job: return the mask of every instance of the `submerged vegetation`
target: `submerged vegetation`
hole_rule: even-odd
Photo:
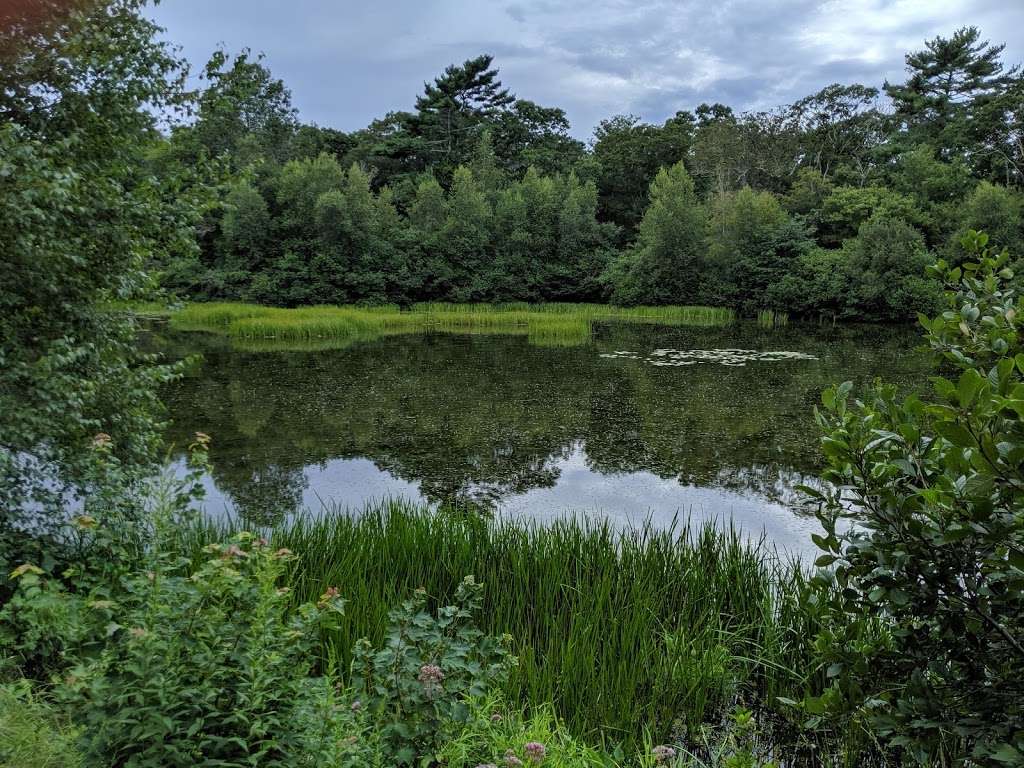
[[[337,345],[357,340],[368,340],[391,334],[434,332],[526,335],[532,343],[544,345],[586,343],[590,338],[593,322],[602,321],[707,327],[729,325],[734,319],[733,310],[705,307],[670,306],[625,308],[590,304],[470,304],[422,303],[405,310],[393,305],[362,307],[315,306],[287,309],[245,304],[212,302],[188,305],[171,315],[171,325],[180,330],[222,333],[236,339],[255,344],[266,342],[309,344],[326,344],[329,340]]]

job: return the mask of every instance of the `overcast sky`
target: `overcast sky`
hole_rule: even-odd
[[[972,23],[991,41],[1006,43],[1005,62],[1024,61],[1024,0],[497,0],[163,0],[153,13],[197,70],[219,44],[232,53],[244,47],[263,53],[272,72],[286,82],[302,120],[347,130],[359,129],[390,110],[409,109],[424,83],[448,65],[485,52],[493,54],[504,84],[519,97],[566,109],[577,137],[587,139],[600,118],[630,112],[655,122],[705,101],[720,101],[741,110],[768,107],[795,100],[833,82],[872,84],[903,79],[904,53],[921,47],[924,40]]]

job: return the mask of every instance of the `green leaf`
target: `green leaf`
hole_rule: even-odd
[[[946,421],[940,421],[935,424],[935,430],[943,437],[953,444],[959,447],[976,447],[976,442],[970,432],[964,427],[958,423]]]
[[[991,753],[991,758],[998,761],[1018,766],[1024,763],[1024,755],[1018,750],[1010,744],[1002,744],[998,749]]]

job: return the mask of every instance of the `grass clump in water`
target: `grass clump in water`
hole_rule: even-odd
[[[598,321],[703,326],[726,325],[734,320],[733,310],[705,307],[641,307],[623,308],[590,304],[460,304],[428,303],[415,305],[408,311],[392,305],[377,307],[336,306],[316,306],[287,309],[235,303],[189,304],[171,317],[172,326],[180,330],[217,332],[251,343],[261,341],[307,343],[319,340],[351,341],[370,340],[387,334],[432,332],[449,333],[483,333],[525,335],[532,344],[562,346],[585,344],[590,340],[593,323]]]
[[[761,310],[758,314],[757,319],[760,327],[769,329],[777,327],[783,327],[788,325],[789,319],[788,313],[774,310]]]

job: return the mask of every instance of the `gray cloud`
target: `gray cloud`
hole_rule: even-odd
[[[504,83],[519,96],[566,109],[577,137],[586,138],[600,119],[618,113],[634,113],[649,121],[661,121],[680,109],[691,109],[702,101],[721,101],[739,109],[761,109],[792,101],[831,83],[857,81],[872,85],[903,78],[903,54],[920,47],[924,40],[973,23],[995,42],[1007,42],[1006,61],[1024,60],[1024,4],[1015,0],[702,0],[521,0],[511,4],[473,0],[380,0],[370,3],[323,0],[165,0],[151,12],[197,68],[219,44],[234,52],[245,46],[265,53],[271,70],[286,82],[303,119],[347,130],[359,128],[389,111],[409,108],[425,82],[450,64],[484,52],[494,53]]]

